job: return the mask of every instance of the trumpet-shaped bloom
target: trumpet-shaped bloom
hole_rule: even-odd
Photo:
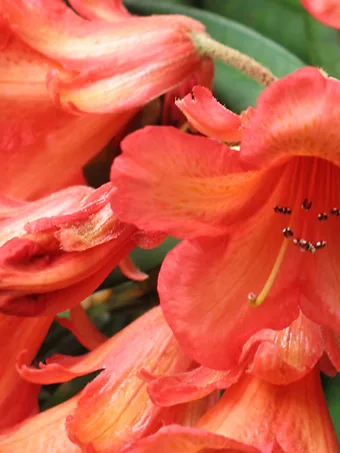
[[[124,8],[121,1],[105,1],[73,0],[72,4],[78,15],[61,0],[36,1],[24,0],[17,2],[2,0],[0,6],[1,47],[0,66],[5,69],[0,73],[0,153],[3,168],[0,189],[3,193],[18,198],[33,199],[73,184],[82,183],[81,168],[107,144],[145,103],[171,89],[189,76],[199,67],[201,59],[190,39],[190,30],[203,30],[202,24],[191,19],[179,16],[165,16],[149,18],[132,17]]]
[[[191,428],[175,425],[165,426],[156,433],[138,441],[125,451],[125,453],[149,453],[161,451],[165,453],[199,453],[220,451],[238,453],[248,451],[266,453],[303,453],[307,452],[334,453],[339,451],[339,447],[324,398],[320,381],[318,370],[314,370],[301,380],[286,386],[276,386],[251,376],[246,376],[236,384],[226,391],[218,403],[202,416],[198,423]]]
[[[6,205],[2,213],[0,241],[0,309],[3,313],[20,315],[55,314],[79,303],[96,289],[106,276],[135,246],[138,241],[137,229],[119,222],[110,208],[109,198],[114,189],[110,183],[96,190],[85,186],[77,186],[66,189],[36,201],[23,203],[11,208]]]
[[[40,433],[35,427],[41,426],[44,420],[48,423],[58,417],[56,430],[64,430],[60,418],[64,418],[64,425],[71,440],[86,451],[105,453],[119,451],[137,440],[155,432],[162,426],[171,423],[178,423],[190,426],[195,423],[211,404],[216,400],[215,396],[192,403],[169,408],[161,408],[153,404],[147,394],[147,383],[139,377],[139,371],[142,367],[153,373],[171,373],[188,369],[192,364],[191,360],[184,355],[164,319],[159,306],[144,315],[128,327],[94,350],[82,357],[54,356],[38,369],[26,366],[23,362],[19,364],[21,375],[27,380],[37,383],[47,383],[64,382],[81,375],[97,370],[103,370],[75,399],[30,419],[18,429],[0,438],[0,452],[16,452],[20,445],[30,445],[31,451],[49,453],[53,438],[57,446],[59,441],[54,430],[47,429]],[[65,432],[61,432],[61,440],[65,442]]]
[[[340,108],[340,82],[323,76],[316,68],[304,68],[274,83],[259,96],[255,111],[246,114],[239,152],[208,138],[191,136],[171,128],[161,127],[146,128],[127,137],[123,143],[123,154],[114,161],[112,173],[117,189],[112,204],[114,211],[124,220],[150,231],[164,231],[185,240],[167,255],[161,270],[158,287],[165,316],[181,345],[188,354],[200,363],[211,368],[228,369],[238,362],[243,346],[250,337],[263,328],[283,329],[299,316],[300,310],[313,321],[340,334],[340,312],[338,268],[339,239],[337,234],[340,209],[340,200],[337,181],[340,176],[340,137],[338,123]],[[195,108],[202,124],[211,113],[196,100],[190,105],[192,115]],[[240,130],[240,123],[230,114],[226,114],[220,124],[234,123],[231,135]],[[212,101],[208,104],[213,112],[216,106]]]
[[[110,20],[86,20],[69,8],[60,0],[37,1],[21,0],[15,3],[3,0],[3,13],[17,35],[30,46],[60,63],[69,70],[78,72],[74,77],[64,76],[56,70],[51,71],[48,77],[48,83],[55,99],[67,109],[72,111],[95,112],[99,113],[125,110],[140,106],[176,85],[198,68],[201,58],[190,37],[190,32],[194,30],[204,31],[203,25],[192,19],[182,16],[127,17],[123,14],[121,20],[115,20],[113,27]],[[79,5],[83,4],[85,9],[89,7],[88,3],[74,2]]]
[[[336,28],[340,28],[340,6],[338,0],[301,0],[302,5],[306,8],[306,10],[318,20],[326,25]]]
[[[53,317],[37,317],[28,319],[0,314],[0,330],[1,334],[0,343],[0,354],[1,358],[0,369],[0,385],[1,389],[0,398],[0,430],[7,428],[38,412],[38,402],[37,397],[40,389],[40,385],[30,383],[21,378],[15,366],[19,353],[25,348],[27,360],[33,360],[45,336],[52,321]]]

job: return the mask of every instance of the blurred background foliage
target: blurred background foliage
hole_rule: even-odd
[[[170,13],[186,14],[199,20],[205,24],[209,33],[216,39],[249,55],[271,69],[274,74],[281,77],[305,65],[321,66],[329,75],[340,78],[340,33],[319,23],[305,11],[298,0],[126,0],[124,3],[131,12],[142,15]],[[88,309],[88,314],[94,322],[106,335],[111,336],[158,302],[156,287],[158,271],[165,255],[176,243],[174,239],[169,239],[156,250],[146,251],[136,249],[132,255],[135,262],[142,270],[149,273],[150,277],[145,283],[129,282],[119,271],[115,270],[100,287],[101,291],[110,288],[106,303],[98,305],[94,304]],[[228,107],[237,112],[255,104],[261,89],[256,83],[233,69],[217,63],[214,84],[215,95]],[[55,322],[39,354],[38,360],[47,357],[56,352],[76,355],[86,352],[71,334]],[[81,389],[95,375],[91,375],[61,385],[45,386],[40,395],[41,408],[45,409],[67,399]],[[340,437],[340,377],[332,378],[322,377],[326,396],[339,439]],[[61,315],[68,316],[67,312]]]

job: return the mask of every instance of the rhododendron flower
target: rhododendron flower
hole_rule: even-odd
[[[191,30],[203,30],[203,25],[192,19],[180,16],[133,17],[122,7],[122,2],[74,0],[72,4],[78,14],[66,5],[63,0],[21,0],[17,2],[0,0],[0,28],[2,52],[0,56],[0,65],[4,68],[0,77],[0,106],[2,114],[0,122],[0,146],[3,167],[0,190],[13,197],[32,199],[52,192],[68,185],[81,182],[81,167],[98,152],[131,118],[145,103],[171,89],[194,72],[200,66],[201,58],[190,38]]]
[[[220,451],[237,453],[247,451],[266,453],[302,453],[309,452],[334,453],[339,451],[339,447],[323,395],[319,374],[316,369],[302,379],[287,386],[276,386],[251,376],[244,376],[240,381],[225,392],[219,402],[206,413],[201,418],[194,427],[186,427],[176,424],[164,427],[154,434],[138,441],[125,450],[125,453],[151,453],[160,451],[164,453],[199,453]]]
[[[299,316],[300,310],[310,319],[340,334],[340,318],[338,266],[338,227],[340,204],[336,181],[340,177],[339,160],[340,138],[338,123],[340,109],[340,81],[323,76],[318,69],[304,68],[272,84],[260,95],[255,110],[246,116],[246,121],[227,112],[223,121],[233,141],[237,133],[241,135],[240,151],[236,151],[221,143],[204,137],[191,136],[169,127],[149,127],[128,136],[123,143],[123,155],[116,159],[112,168],[112,176],[117,187],[112,204],[115,213],[123,220],[149,231],[163,231],[185,240],[168,254],[161,269],[158,288],[165,317],[184,350],[202,365],[218,369],[228,369],[238,362],[243,346],[250,337],[263,328],[283,329]],[[206,119],[220,113],[221,106],[215,101],[201,105],[205,98],[186,99],[186,110],[189,120],[198,112],[195,127],[207,123]]]
[[[199,401],[170,408],[160,408],[152,403],[146,391],[147,383],[139,377],[138,372],[142,367],[152,372],[166,374],[188,369],[192,364],[191,360],[184,355],[164,319],[159,306],[141,317],[128,327],[88,354],[78,357],[72,357],[57,355],[48,359],[45,365],[41,364],[41,370],[25,366],[23,355],[19,364],[21,375],[29,381],[39,383],[49,383],[64,382],[76,377],[98,370],[104,370],[74,398],[63,404],[30,419],[14,430],[6,432],[0,438],[0,449],[3,453],[16,452],[22,448],[27,451],[48,453],[53,446],[58,446],[60,452],[67,441],[67,436],[84,450],[104,453],[121,450],[126,446],[139,439],[155,432],[162,426],[171,423],[190,425],[196,423],[199,418],[216,400],[215,395]],[[70,451],[81,451],[74,447]]]
[[[85,186],[71,187],[36,201],[23,203],[11,208],[3,209],[2,215],[4,219],[0,221],[0,312],[21,315],[54,314],[76,305],[95,290],[108,274],[138,243],[138,237],[143,241],[142,234],[137,232],[136,228],[122,223],[115,217],[110,207],[109,198],[114,189],[110,183],[96,190]]]
[[[31,415],[38,412],[38,395],[41,385],[30,383],[21,378],[16,369],[15,366],[19,353],[25,348],[27,360],[32,360],[35,356],[52,322],[53,317],[37,317],[28,319],[20,317],[10,316],[0,314],[0,355],[1,359],[0,368],[0,430],[9,427]]]
[[[338,0],[301,0],[302,5],[306,8],[306,10],[318,20],[326,25],[336,28],[340,28],[340,5]]]

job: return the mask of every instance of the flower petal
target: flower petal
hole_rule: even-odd
[[[136,229],[118,221],[111,210],[109,201],[112,191],[111,183],[96,190],[86,187],[77,187],[69,188],[37,201],[24,204],[12,209],[9,217],[1,222],[0,273],[0,308],[3,313],[33,316],[42,313],[56,313],[76,305],[93,292],[110,271],[135,247],[134,236]]]
[[[121,260],[119,264],[119,268],[123,275],[132,280],[137,281],[143,281],[147,279],[149,275],[145,273],[136,267],[132,260],[129,256],[128,256]]]
[[[48,453],[52,452],[59,453],[82,453],[81,449],[71,441],[67,435],[65,427],[65,420],[76,404],[78,396],[65,402],[28,419],[28,420],[11,430],[6,431],[0,435],[0,449],[2,453],[16,453],[20,452],[31,453]]]
[[[229,438],[222,436],[210,433],[204,430],[176,425],[171,425],[162,428],[155,434],[136,442],[126,449],[123,453],[152,453],[156,452],[169,453],[200,453],[207,452],[212,453],[220,450],[224,453],[259,453],[259,450],[253,448]]]
[[[237,381],[244,370],[242,366],[236,367],[230,371],[219,371],[203,367],[199,367],[187,372],[180,373],[172,376],[162,376],[158,377],[149,374],[144,371],[140,373],[143,378],[151,381],[148,386],[148,392],[153,402],[160,406],[170,406],[198,399],[208,395],[216,389],[225,389],[229,387]]]
[[[301,69],[273,83],[259,96],[255,111],[245,129],[241,145],[241,161],[259,168],[276,163],[295,155],[304,156],[314,156],[329,160],[340,166],[340,134],[338,134],[338,117],[340,113],[340,82],[332,78],[326,78],[318,69],[309,67]]]
[[[317,254],[310,260],[305,262],[304,265],[306,272],[301,279],[302,296],[301,301],[301,310],[311,319],[316,323],[322,325],[340,335],[340,311],[339,307],[340,301],[339,273],[340,245],[340,241],[338,233],[338,227],[336,219],[330,219],[328,225],[322,232],[323,238],[327,244],[321,253]]]
[[[287,248],[282,263],[275,264],[287,241],[282,234],[285,218],[271,214],[276,194],[274,190],[268,206],[264,206],[254,217],[241,225],[236,225],[234,232],[227,236],[209,239],[205,238],[182,242],[165,257],[159,277],[158,289],[164,314],[177,339],[187,354],[204,366],[217,369],[229,369],[237,364],[244,344],[257,331],[266,328],[278,330],[287,327],[299,314],[300,289],[297,280],[298,276],[297,267],[302,259],[294,254],[294,247]],[[261,306],[254,308],[249,303],[248,297],[250,293],[260,294],[273,270],[277,266],[276,277],[268,294]]]
[[[251,337],[243,348],[241,361],[246,359],[251,349],[255,348],[256,351],[247,368],[248,372],[269,382],[278,385],[286,385],[303,377],[315,367],[322,356],[324,351],[324,337],[319,326],[311,321],[300,312],[300,315],[290,326],[283,330],[276,331],[268,329],[260,331]]]
[[[84,18],[90,20],[97,19],[101,19],[110,22],[114,22],[128,18],[130,14],[124,7],[121,0],[70,0],[70,4],[77,13]]]
[[[86,314],[85,310],[81,306],[77,306],[70,310],[70,319],[62,318],[56,318],[59,324],[71,331],[73,334],[83,346],[90,350],[92,350],[98,347],[108,339],[99,331]]]
[[[300,453],[311,452],[330,453],[337,452],[339,448],[322,390],[318,369],[315,369],[305,377],[294,383],[286,386],[275,386],[259,379],[248,376],[244,377],[240,382],[226,391],[219,402],[202,417],[196,427],[231,438],[257,448],[262,452],[270,453],[276,451]]]
[[[23,420],[34,413],[38,411],[38,394],[40,390],[40,385],[31,384],[23,380],[18,373],[16,369],[16,364],[17,358],[21,350],[25,349],[27,358],[30,362],[33,360],[52,322],[53,317],[43,317],[26,319],[21,317],[9,316],[0,314],[0,331],[1,335],[0,344],[0,354],[1,358],[0,373],[0,385],[1,389],[0,398],[0,430],[11,426]],[[20,394],[20,404],[13,404],[13,400]]]
[[[42,53],[58,61],[69,69],[81,71],[93,70],[91,80],[108,76],[137,67],[146,62],[152,62],[164,56],[178,55],[183,43],[192,49],[192,56],[196,55],[196,62],[199,62],[198,54],[188,34],[192,30],[204,30],[203,25],[189,17],[173,15],[145,17],[133,17],[117,22],[112,27],[112,23],[103,21],[88,21],[79,16],[70,8],[58,0],[18,0],[15,4],[9,0],[3,0],[2,4],[3,14],[13,31],[25,42]],[[34,27],[30,26],[34,22]]]
[[[312,15],[318,20],[324,24],[336,28],[340,28],[340,6],[338,0],[301,0],[302,5],[306,8],[308,12]]]
[[[121,447],[160,427],[162,423],[165,409],[158,408],[151,403],[146,390],[147,384],[138,377],[138,370],[145,365],[149,371],[159,373],[170,373],[176,370],[187,369],[191,361],[182,354],[158,307],[140,318],[118,335],[111,347],[103,345],[107,352],[107,356],[104,362],[105,370],[83,390],[76,409],[68,420],[67,425],[71,439],[84,448],[91,448],[98,452],[105,452],[112,451]],[[175,411],[171,408],[172,420],[183,416],[183,408],[178,407]]]
[[[201,86],[197,86],[193,88],[192,93],[187,95],[182,99],[177,101],[176,104],[185,115],[192,126],[203,134],[221,141],[228,142],[237,142],[241,140],[243,131],[241,117],[232,112],[219,103],[213,96],[210,90]]]
[[[275,174],[263,172],[240,172],[239,153],[223,145],[203,137],[193,136],[170,127],[147,127],[128,136],[122,143],[123,155],[115,159],[111,172],[111,179],[117,190],[111,201],[113,210],[121,219],[148,231],[164,231],[181,238],[217,235],[226,231],[229,225],[240,219],[245,219],[254,213],[268,197],[272,189],[277,183],[280,171]]]
[[[33,199],[69,185],[72,179],[79,174],[82,166],[105,146],[115,133],[130,119],[134,112],[127,112],[117,116],[108,115],[96,116],[77,116],[66,113],[53,105],[46,87],[46,74],[52,70],[61,70],[59,65],[31,49],[12,35],[10,40],[0,54],[0,66],[6,69],[0,73],[0,156],[2,164],[2,176],[0,180],[0,191],[10,196],[23,199]]]

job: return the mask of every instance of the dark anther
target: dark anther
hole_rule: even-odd
[[[287,207],[282,207],[277,205],[275,206],[274,207],[274,211],[275,213],[286,214],[290,215],[292,212],[291,208]]]
[[[332,214],[330,215],[340,216],[340,209],[336,208],[332,208],[330,212]]]
[[[289,238],[293,236],[293,233],[289,227],[285,228],[282,231],[283,235],[287,238]]]
[[[275,212],[277,213],[284,214],[285,212],[284,213],[285,209],[283,207],[279,206],[275,206],[274,209]]]
[[[318,220],[323,221],[327,220],[328,219],[328,215],[324,212],[323,213],[319,213],[317,217],[318,217]]]
[[[308,250],[309,244],[306,240],[302,239],[299,240],[299,245],[302,250]]]
[[[302,203],[301,207],[307,211],[309,211],[312,205],[312,202],[307,199],[309,198],[305,198]]]
[[[293,239],[294,246],[295,245],[299,245],[300,240],[295,238],[296,239]]]
[[[317,241],[314,246],[317,249],[324,248],[326,245],[326,241]]]
[[[310,242],[308,242],[308,246],[307,251],[313,254],[315,253],[316,249],[312,243]]]

